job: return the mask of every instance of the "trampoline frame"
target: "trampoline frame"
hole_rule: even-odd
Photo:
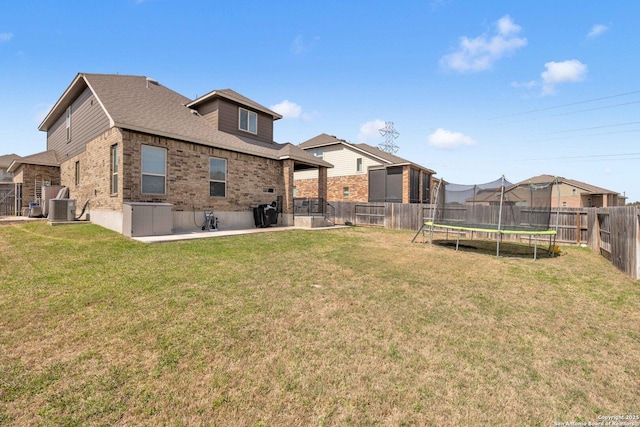
[[[433,222],[434,216],[433,206],[432,208],[431,221],[424,222],[412,240],[412,244],[419,234],[423,232],[423,244],[424,240],[425,227],[429,227],[429,243],[433,244],[433,234],[434,228],[441,228],[449,230],[457,230],[456,251],[458,251],[461,231],[482,232],[492,234],[497,234],[496,245],[496,256],[500,256],[500,243],[502,239],[502,235],[528,235],[534,237],[534,260],[537,259],[538,236],[549,236],[549,245],[552,258],[556,252],[550,248],[555,248],[559,217],[560,193],[557,177],[552,184],[556,185],[558,196],[558,204],[557,208],[555,229],[538,230],[508,229],[502,229],[501,226],[504,191],[504,182],[505,178],[503,174],[501,178],[503,183],[501,187],[499,219],[496,228],[477,227],[469,226],[460,226],[443,223],[437,223]],[[436,189],[436,201],[441,185],[443,180],[441,180]]]

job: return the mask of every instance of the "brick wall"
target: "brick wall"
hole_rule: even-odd
[[[123,175],[122,180],[124,200],[147,202],[165,202],[173,204],[175,210],[211,210],[231,212],[249,211],[253,207],[261,204],[270,203],[286,193],[283,166],[282,161],[267,159],[207,146],[199,145],[131,131],[123,131]],[[141,145],[148,145],[165,148],[167,153],[166,195],[150,195],[141,193]],[[209,197],[209,157],[223,158],[227,160],[227,194],[225,198]],[[264,192],[267,188],[274,188],[274,193]]]
[[[122,172],[122,135],[119,129],[113,128],[86,144],[86,150],[62,163],[60,168],[61,178],[61,184],[69,187],[69,198],[76,199],[76,208],[78,212],[86,201],[90,201],[89,209],[118,211],[122,209],[122,186],[120,179],[118,193],[111,194],[110,184],[111,172],[111,157],[110,149],[112,145],[118,144],[120,165],[118,170]],[[75,182],[75,162],[79,161],[80,171],[80,180],[77,186]]]
[[[356,175],[332,177],[327,177],[327,201],[351,201],[368,202],[368,176],[365,174]],[[295,180],[296,194],[296,198],[314,198],[318,197],[318,179],[314,178],[310,179],[301,179]],[[349,196],[344,198],[344,187],[349,187]]]
[[[29,203],[30,202],[35,200],[35,193],[36,181],[47,181],[52,185],[59,185],[61,181],[60,172],[59,168],[54,166],[49,166],[24,164],[20,167],[18,172],[14,176],[14,183],[22,183],[22,201],[21,206],[17,206],[17,211],[20,211],[24,207],[28,207]]]
[[[294,181],[294,183],[296,190],[296,198],[318,198],[318,181],[316,177],[311,179],[298,179]]]
[[[78,210],[89,199],[91,209],[121,211],[123,201],[148,202],[164,202],[173,204],[176,211],[209,210],[232,212],[248,212],[254,206],[273,202],[279,196],[285,196],[287,190],[291,195],[293,165],[289,163],[289,188],[285,187],[285,162],[278,161],[206,146],[199,145],[137,132],[113,128],[88,143],[84,152],[65,161],[61,166],[61,184],[69,187],[70,198],[77,199]],[[141,158],[142,144],[165,148],[167,153],[166,195],[143,194],[141,187]],[[209,157],[223,158],[227,160],[227,198],[209,197]],[[110,187],[111,171],[110,149],[113,144],[118,144],[119,162],[118,193],[111,194]],[[75,185],[75,161],[80,161],[80,183]],[[284,213],[292,213],[293,205],[292,199],[284,208]],[[274,193],[264,192],[273,187]]]
[[[349,201],[368,202],[368,176],[364,174],[357,175],[336,177],[332,177],[328,179],[328,201]],[[349,187],[349,193],[348,197],[344,197],[343,191],[344,187]]]

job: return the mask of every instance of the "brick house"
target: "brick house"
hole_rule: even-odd
[[[8,172],[12,174],[12,178],[15,189],[15,212],[19,214],[28,206],[30,202],[41,202],[41,189],[43,185],[60,185],[60,169],[58,160],[56,154],[52,149],[44,152],[22,157],[17,156],[11,163],[8,168]]]
[[[327,172],[327,201],[383,202],[410,203],[429,202],[432,192],[434,171],[366,144],[353,144],[334,136],[323,133],[298,145],[297,146],[335,166]],[[302,198],[318,196],[316,191],[318,180],[317,170],[297,171],[294,176],[296,197]]]
[[[69,188],[69,197],[77,200],[78,209],[88,200],[91,221],[112,230],[123,232],[123,214],[130,203],[170,204],[174,231],[194,229],[204,221],[204,211],[212,210],[219,219],[222,228],[242,228],[254,226],[253,207],[281,200],[281,224],[293,224],[293,175],[296,170],[314,169],[322,177],[330,164],[289,143],[280,144],[273,141],[273,124],[280,115],[230,89],[217,90],[192,100],[145,76],[134,76],[79,73],[64,92],[38,128],[47,133],[47,153],[54,153],[58,165],[59,183]],[[327,188],[320,186],[317,191],[324,194]]]
[[[559,187],[552,190],[552,198],[551,202],[553,208],[562,207],[570,208],[591,207],[607,207],[624,206],[626,198],[619,193],[579,181],[561,177],[556,177],[549,175],[541,175],[518,182],[518,184],[533,183],[545,183],[552,182],[557,178]],[[559,191],[559,201],[558,198],[558,189]]]

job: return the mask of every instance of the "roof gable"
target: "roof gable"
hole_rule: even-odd
[[[197,109],[198,106],[217,98],[221,98],[232,102],[239,105],[248,107],[254,110],[262,112],[273,117],[274,120],[282,119],[282,115],[279,114],[246,97],[231,89],[224,89],[220,90],[214,90],[205,95],[194,100],[187,104],[187,107]]]

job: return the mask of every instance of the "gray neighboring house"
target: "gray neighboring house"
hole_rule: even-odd
[[[145,204],[149,207],[170,207],[171,232],[194,229],[203,222],[205,211],[213,211],[220,221],[220,228],[242,228],[254,226],[253,210],[255,206],[280,200],[281,222],[285,225],[293,224],[293,175],[296,170],[314,169],[324,176],[330,164],[289,143],[280,144],[273,141],[273,124],[282,116],[230,89],[216,90],[196,99],[190,99],[145,76],[116,75],[79,73],[65,90],[38,128],[47,133],[47,151],[34,155],[54,159],[58,175],[48,180],[68,187],[70,199],[77,199],[77,209],[88,203],[91,221],[110,229],[127,234],[132,219],[127,217],[134,206]],[[153,210],[149,210],[146,221],[154,222]],[[30,169],[33,165],[21,164],[22,169]],[[326,188],[318,188],[319,193],[326,192]],[[156,234],[152,226],[147,233]]]

